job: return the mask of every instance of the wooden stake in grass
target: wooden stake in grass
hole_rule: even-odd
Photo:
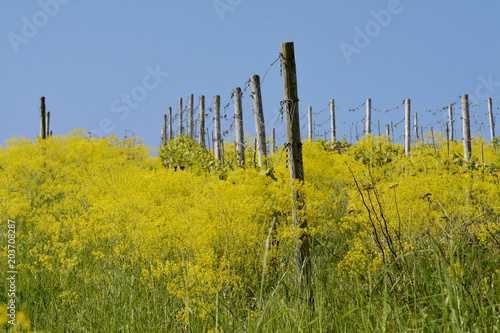
[[[221,144],[221,138],[220,117],[220,96],[215,94],[214,99],[214,111],[215,117],[214,121],[215,125],[215,137],[214,144],[215,158],[219,160],[221,160],[221,151],[222,153]]]
[[[187,133],[189,138],[194,139],[194,131],[193,112],[193,94],[189,94],[188,99],[188,128]]]
[[[167,142],[167,116],[168,115],[164,114],[163,121],[163,123],[161,135],[161,144],[162,146],[166,144]]]
[[[241,161],[241,166],[245,165],[245,155],[244,138],[244,134],[243,123],[241,89],[240,87],[235,87],[233,94],[235,109],[235,123],[236,133],[235,148],[238,155]]]
[[[365,135],[371,134],[371,99],[367,99],[366,102],[366,128]]]
[[[200,108],[199,119],[199,142],[200,146],[204,147],[205,145],[205,100],[204,95],[201,95],[199,99]]]
[[[312,107],[308,107],[308,137],[311,141],[313,140],[312,135]]]
[[[418,117],[416,111],[414,114],[414,128],[415,137],[414,139],[416,144],[418,141],[418,136],[419,138],[418,131]]]
[[[410,144],[411,140],[410,133],[410,99],[406,99],[405,102],[405,131],[404,136],[405,154],[408,155],[410,151]]]
[[[179,135],[183,135],[183,131],[182,114],[183,113],[182,106],[182,98],[180,98],[178,99],[179,117],[179,124],[178,133]]]
[[[40,135],[41,139],[45,139],[46,137],[46,113],[45,98],[43,95],[41,98],[41,120]]]
[[[334,142],[335,142],[336,138],[336,132],[335,113],[335,108],[334,99],[331,99],[330,102],[330,111],[331,129],[331,141]]]
[[[170,106],[168,109],[168,140],[172,140],[173,138],[173,132],[172,128],[173,124],[172,113],[172,109]]]
[[[260,79],[258,75],[251,75],[252,91],[252,95],[254,102],[254,110],[256,129],[257,148],[258,154],[258,159],[259,167],[262,167],[263,161],[267,154],[266,147],[266,142],[265,127],[263,110],[262,103],[261,88]]]
[[[452,106],[450,103],[448,107],[449,125],[449,133],[448,140],[453,141],[454,141],[453,121],[453,115]]]
[[[469,109],[468,96],[469,95],[466,94],[462,95],[462,107],[463,129],[463,135],[464,155],[464,159],[467,163],[468,162],[471,156],[471,139],[470,126]]]
[[[492,103],[492,99],[490,98],[487,99],[489,118],[490,129],[490,133],[491,141],[493,141],[495,137],[494,124],[493,112]]]
[[[46,114],[46,132],[45,130],[46,137],[47,139],[50,135],[49,125],[50,123],[50,112],[49,110]]]
[[[276,151],[275,135],[275,129],[273,126],[272,131],[272,153],[273,155]]]
[[[287,145],[290,175],[292,182],[292,193],[293,205],[292,209],[293,219],[293,223],[297,230],[298,235],[295,246],[295,264],[297,272],[298,283],[302,296],[310,299],[311,295],[311,288],[310,283],[312,270],[310,259],[310,250],[309,239],[307,231],[307,221],[303,214],[305,206],[305,201],[302,193],[298,190],[296,182],[304,183],[304,175],[302,155],[302,145],[300,135],[300,123],[296,71],[294,48],[293,42],[281,43],[283,75],[284,85],[284,100],[286,113],[287,131]]]

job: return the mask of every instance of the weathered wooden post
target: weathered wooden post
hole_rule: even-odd
[[[46,113],[45,98],[43,95],[41,98],[41,120],[40,135],[41,139],[45,139],[46,137]]]
[[[493,141],[495,137],[494,126],[493,110],[492,105],[492,99],[490,98],[489,97],[487,101],[488,105],[489,120],[490,128],[490,133],[491,141]]]
[[[309,106],[308,109],[308,137],[311,141],[313,140],[312,133],[312,107]]]
[[[389,124],[385,124],[385,136],[386,134],[388,141],[390,137],[390,128]]]
[[[463,135],[464,155],[464,159],[467,163],[468,162],[471,156],[471,139],[470,126],[469,109],[468,96],[467,94],[463,94],[461,99],[462,101],[462,107],[463,129]]]
[[[297,84],[295,59],[293,42],[281,43],[284,87],[284,101],[286,110],[287,132],[287,147],[289,163],[290,175],[292,182],[292,195],[293,203],[292,212],[293,224],[297,229],[298,237],[296,237],[295,250],[295,263],[297,274],[298,284],[302,295],[310,301],[312,296],[310,283],[311,271],[310,248],[307,230],[307,221],[303,213],[305,206],[305,201],[303,195],[297,187],[296,181],[300,182],[304,182],[304,175],[302,155],[302,145],[300,135],[300,123]]]
[[[368,98],[366,101],[366,126],[365,135],[371,134],[371,99]]]
[[[449,104],[448,108],[449,126],[449,131],[448,140],[450,141],[454,141],[454,136],[453,123],[453,119],[452,104]]]
[[[414,114],[414,124],[415,142],[416,144],[418,141],[419,136],[418,133],[418,117],[416,111]]]
[[[408,155],[410,151],[410,103],[410,99],[405,99],[405,129],[404,136],[405,154]]]
[[[192,139],[194,139],[194,134],[193,115],[194,112],[193,107],[193,94],[189,94],[188,99],[188,137]]]
[[[221,138],[220,117],[220,96],[215,94],[214,99],[214,111],[215,117],[214,121],[215,127],[215,135],[214,146],[215,158],[219,160],[221,160]]]
[[[172,108],[170,107],[168,107],[168,140],[172,140],[173,138],[173,131],[172,127],[173,125],[172,112]]]
[[[275,136],[275,129],[273,126],[272,131],[272,153],[273,155],[276,151]]]
[[[167,142],[167,116],[168,115],[164,114],[163,119],[163,123],[161,137],[161,142],[162,146],[166,144]]]
[[[446,127],[447,141],[446,139],[447,147],[447,155],[449,158],[449,148],[450,142],[449,137],[450,139],[449,123],[446,123]]]
[[[182,98],[179,98],[178,101],[178,105],[179,111],[178,116],[179,114],[179,126],[178,133],[179,135],[183,135],[183,131],[182,116],[183,111],[182,108]]]
[[[205,145],[205,100],[204,95],[201,95],[199,99],[200,108],[199,119],[199,143],[203,148]]]
[[[50,137],[49,122],[50,124],[50,111],[47,111],[46,114],[46,128],[45,135],[46,133],[46,138]]]
[[[336,141],[336,135],[335,112],[335,108],[334,99],[331,99],[330,102],[330,107],[331,133],[331,140],[332,142]]]
[[[259,167],[262,167],[263,161],[267,154],[266,147],[266,140],[265,129],[264,116],[263,112],[261,91],[260,82],[260,77],[257,75],[251,75],[252,91],[252,95],[254,102],[254,110],[256,129],[256,134],[258,155],[258,159]]]
[[[236,133],[235,148],[238,155],[241,161],[241,166],[245,165],[245,157],[244,134],[243,124],[242,105],[242,96],[241,98],[242,93],[240,87],[235,87],[233,94],[235,109],[235,123]]]

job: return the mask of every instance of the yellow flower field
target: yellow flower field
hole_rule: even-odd
[[[407,157],[400,145],[392,146],[385,137],[367,137],[353,147],[345,143],[303,142],[305,181],[301,188],[305,195],[306,209],[301,213],[308,220],[313,269],[314,308],[304,305],[296,293],[294,259],[294,230],[291,220],[291,191],[286,151],[280,150],[268,158],[266,166],[260,169],[252,164],[253,152],[247,151],[247,167],[240,167],[230,144],[226,144],[226,162],[223,166],[185,137],[168,144],[158,155],[136,138],[90,138],[83,129],[44,140],[10,139],[0,150],[0,214],[6,222],[2,224],[1,279],[7,279],[7,219],[16,221],[16,307],[26,315],[16,330],[42,332],[124,332],[283,331],[446,330],[500,330],[500,286],[498,279],[500,236],[500,153],[494,146],[476,138],[471,163],[462,162],[462,145],[440,139],[437,145],[418,143]],[[8,289],[0,284],[0,304],[7,304]],[[13,329],[0,315],[0,330]],[[176,172],[176,162],[186,167]],[[481,164],[481,143],[484,151]]]

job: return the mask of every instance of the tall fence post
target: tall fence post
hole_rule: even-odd
[[[493,141],[495,137],[494,124],[493,111],[492,104],[492,100],[493,99],[489,98],[487,100],[489,116],[490,131],[491,141]]]
[[[220,96],[215,94],[214,99],[214,111],[215,117],[214,121],[215,127],[215,135],[214,146],[215,158],[219,160],[221,160],[221,138],[220,117]]]
[[[313,140],[312,133],[312,107],[309,106],[308,109],[308,137],[311,141]]]
[[[418,141],[419,136],[418,133],[418,116],[416,112],[414,114],[414,130],[415,137],[414,139],[416,144]]]
[[[45,139],[46,137],[46,113],[45,98],[43,95],[40,100],[41,100],[41,120],[40,135],[41,139]]]
[[[307,230],[307,221],[302,212],[305,207],[305,201],[303,195],[296,187],[295,181],[304,182],[304,175],[302,155],[302,145],[300,135],[300,123],[296,71],[294,48],[293,42],[281,43],[284,89],[284,101],[286,109],[287,135],[287,146],[290,174],[292,182],[292,196],[293,202],[292,213],[293,223],[297,229],[297,235],[295,239],[295,263],[299,288],[302,295],[312,300],[310,281],[312,271],[310,259],[310,248]]]
[[[173,138],[173,128],[172,130],[173,125],[172,112],[172,108],[170,107],[168,107],[168,140],[172,140]]]
[[[189,138],[194,139],[194,132],[193,113],[194,113],[193,108],[193,94],[189,94],[188,99],[188,136]]]
[[[251,75],[252,91],[252,95],[254,102],[254,109],[256,129],[257,148],[258,154],[258,159],[259,167],[262,167],[263,161],[267,154],[266,147],[266,140],[265,129],[264,116],[263,112],[261,91],[260,82],[260,77],[257,75]]]
[[[167,142],[167,116],[165,113],[163,118],[162,135],[162,141],[161,139],[162,146],[166,144]]]
[[[182,105],[182,98],[179,98],[178,101],[179,114],[178,112],[179,120],[179,125],[178,134],[182,136],[183,135],[182,112],[183,114]]]
[[[46,138],[50,137],[50,129],[49,131],[50,125],[49,126],[50,122],[50,111],[47,111],[46,114],[46,128],[45,135],[46,133]]]
[[[385,124],[385,134],[387,137],[388,142],[390,139],[390,128],[389,124]]]
[[[453,121],[453,117],[452,104],[449,104],[448,108],[449,126],[449,133],[448,140],[450,141],[454,141],[454,136]]]
[[[330,102],[330,107],[331,133],[331,140],[332,142],[336,141],[336,135],[335,116],[335,108],[334,99],[331,99]]]
[[[244,134],[243,124],[242,103],[242,96],[241,98],[242,93],[240,87],[235,87],[233,94],[235,109],[235,117],[236,139],[235,143],[237,154],[241,161],[241,165],[245,165],[245,157]]]
[[[199,118],[199,143],[203,148],[205,145],[205,98],[202,94],[199,98],[200,109]]]
[[[371,134],[371,99],[367,99],[366,102],[366,128],[365,133],[366,135]]]
[[[272,153],[273,155],[276,151],[276,147],[275,134],[275,129],[273,126],[272,131]]]
[[[408,155],[410,151],[410,124],[410,99],[405,99],[405,129],[404,136],[405,154]]]
[[[463,137],[464,155],[464,159],[467,163],[468,162],[471,156],[471,137],[470,128],[469,107],[468,96],[467,94],[463,94],[461,98],[462,102],[462,107],[463,129]]]

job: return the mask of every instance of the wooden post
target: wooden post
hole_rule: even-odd
[[[193,115],[194,112],[193,107],[193,94],[189,94],[188,99],[188,137],[192,139],[194,139],[194,134]]]
[[[484,165],[484,150],[483,143],[481,143],[481,164]]]
[[[43,95],[41,98],[41,120],[40,135],[41,139],[45,139],[46,137],[46,113],[45,98]]]
[[[272,153],[273,155],[276,151],[275,136],[275,129],[273,126],[272,131]]]
[[[405,102],[405,129],[404,136],[405,154],[408,155],[410,151],[410,141],[411,143],[410,136],[410,99],[406,99]]]
[[[179,126],[178,133],[179,135],[183,135],[182,120],[182,112],[183,114],[182,105],[182,98],[180,98],[178,99],[179,117]]]
[[[309,106],[308,109],[308,137],[311,141],[313,140],[312,135],[312,107]]]
[[[336,141],[336,135],[335,112],[335,108],[334,99],[331,99],[330,102],[330,109],[331,127],[331,141],[334,142]]]
[[[390,133],[390,128],[389,124],[386,124],[385,127],[385,133],[388,138],[389,141]]]
[[[173,127],[172,114],[172,108],[170,107],[168,107],[168,140],[172,140],[173,138],[173,132],[172,125]]]
[[[312,296],[310,284],[310,278],[312,269],[310,259],[310,248],[307,230],[307,221],[302,212],[305,207],[305,201],[303,195],[295,186],[295,181],[304,182],[304,175],[302,155],[302,145],[300,135],[300,123],[297,84],[295,59],[293,42],[281,43],[281,47],[284,87],[284,100],[286,109],[287,131],[287,144],[290,174],[292,182],[292,195],[293,203],[292,212],[293,224],[297,228],[298,236],[295,243],[295,265],[297,273],[298,284],[302,295],[310,301]]]
[[[204,95],[201,95],[199,99],[200,108],[199,119],[199,142],[200,146],[204,147],[205,145],[205,100]]]
[[[252,91],[252,95],[254,102],[254,110],[256,129],[256,134],[258,155],[258,159],[259,167],[262,167],[263,161],[267,154],[266,147],[266,140],[265,129],[264,116],[262,104],[262,100],[260,83],[260,79],[258,75],[251,75]]]
[[[416,144],[418,141],[418,136],[419,138],[418,131],[418,116],[416,112],[414,114],[414,124],[415,142]]]
[[[365,135],[371,134],[371,99],[367,99],[366,102],[366,128]]]
[[[47,111],[46,114],[46,129],[45,134],[46,132],[46,138],[50,137],[49,122],[50,124],[50,111]]]
[[[447,138],[446,142],[447,144],[447,154],[449,158],[449,149],[450,139],[449,141],[450,134],[449,127],[449,123],[446,123],[446,130]]]
[[[462,98],[462,107],[463,129],[463,135],[464,155],[464,159],[467,163],[468,162],[471,156],[471,141],[470,124],[469,111],[468,94],[463,94],[461,100]]]
[[[431,127],[431,134],[433,146],[435,153],[436,151],[436,147],[434,137],[433,127]]]
[[[448,140],[453,141],[454,141],[454,136],[453,123],[452,106],[450,103],[448,107],[449,125],[449,133]]]
[[[489,98],[487,100],[488,106],[489,118],[490,130],[490,134],[491,140],[492,142],[495,137],[494,126],[493,110],[492,105],[492,100],[493,99]]]
[[[392,121],[391,124],[391,132],[392,146],[394,150],[394,126]]]
[[[244,134],[243,123],[241,89],[240,87],[236,87],[233,94],[235,109],[235,122],[236,134],[235,147],[238,155],[241,161],[241,166],[245,165],[245,155],[244,138]]]
[[[379,138],[381,135],[380,124],[380,120],[377,121],[378,133]]]
[[[161,142],[162,146],[166,144],[167,142],[167,116],[168,115],[164,114],[163,121]]]
[[[215,135],[214,146],[215,158],[219,160],[221,160],[221,138],[220,117],[220,96],[215,94],[214,99],[214,109],[215,117],[214,121],[215,127]]]

